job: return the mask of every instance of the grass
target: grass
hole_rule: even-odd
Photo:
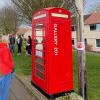
[[[15,70],[17,74],[22,75],[31,75],[32,63],[31,65],[32,60],[31,62],[31,56],[27,56],[25,51],[25,47],[23,45],[22,54],[20,55],[17,54],[17,47],[15,53],[13,54],[13,58],[15,65]]]
[[[88,54],[87,55],[87,66],[86,64],[87,68],[87,73],[88,87],[88,92],[89,100],[100,100],[100,55]]]
[[[100,100],[100,55],[96,55],[94,54],[88,53],[86,57],[87,59],[86,68],[87,66],[87,72],[88,88],[88,94],[89,100]],[[19,54],[18,56],[16,52],[13,56],[14,62],[15,60],[15,65],[16,73],[20,75],[31,75],[31,56],[26,56],[25,51],[25,47],[24,47],[22,55],[19,56]],[[76,93],[78,90],[78,82],[77,73],[78,75],[77,70],[77,53],[75,52],[73,52],[73,62],[74,78],[75,89]]]
[[[87,53],[86,57],[86,61],[87,73],[87,78],[88,86],[87,84],[88,92],[88,96],[89,100],[100,100],[100,54],[98,55],[96,55],[92,53]],[[77,74],[78,74],[77,71],[77,53],[75,52],[73,52],[73,59],[74,73],[74,79],[75,87],[75,91],[79,91],[78,90],[77,86],[78,88],[78,83],[77,79],[78,81]]]

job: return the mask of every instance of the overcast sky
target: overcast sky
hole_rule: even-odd
[[[10,0],[0,0],[0,8],[2,8],[8,5]]]
[[[87,13],[89,8],[91,7],[96,3],[100,3],[100,0],[86,0],[85,9],[85,13]],[[10,0],[0,0],[0,8],[2,8],[11,4]]]
[[[100,0],[86,0],[84,7],[85,6],[84,8],[86,9],[84,9],[85,13],[88,13],[88,10],[92,7],[94,7],[92,6],[96,4],[96,3],[100,4]]]

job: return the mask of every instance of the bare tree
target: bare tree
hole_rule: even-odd
[[[66,8],[70,7],[68,5],[71,3],[69,1],[71,0],[11,0],[14,4],[15,6],[16,4],[17,11],[19,14],[19,16],[23,17],[24,15],[24,18],[31,22],[32,18],[32,14],[37,10],[42,9],[40,8],[53,7],[62,7]]]
[[[8,8],[3,8],[0,12],[0,28],[1,32],[7,34],[12,33],[16,33],[17,28],[18,24],[18,17],[16,11],[11,8],[12,7],[6,7]]]

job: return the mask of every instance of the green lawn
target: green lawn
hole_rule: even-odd
[[[87,72],[88,86],[88,94],[89,100],[100,100],[100,55],[91,54],[87,54],[87,65],[86,63],[87,68]],[[25,53],[25,49],[24,51],[25,47],[22,52],[23,52],[21,56],[17,55],[17,54],[16,52],[13,56],[14,62],[15,60],[15,65],[16,73],[20,75],[31,75],[31,56],[26,56]],[[73,52],[73,59],[74,75],[75,90],[77,93],[78,88],[77,90],[78,85],[76,84],[78,84],[77,73],[77,53],[75,52]]]
[[[23,47],[22,52],[22,54],[21,55],[17,55],[17,49],[16,47],[16,51],[13,55],[13,57],[15,65],[15,70],[17,74],[22,75],[31,75],[31,67],[32,69],[31,65],[32,67],[31,60],[31,56],[27,56],[25,52],[25,47]]]
[[[86,56],[86,60],[87,74],[88,88],[88,94],[89,100],[100,100],[100,53],[99,55],[95,54],[97,55],[90,53],[89,52]],[[73,60],[74,72],[74,76],[75,88],[76,92],[78,90],[77,86],[78,88],[78,83],[77,79],[78,81],[77,74],[78,74],[77,71],[77,54],[75,51],[73,54]]]
[[[100,55],[88,54],[87,55],[87,74],[88,78],[87,76],[88,80],[88,90],[89,100],[100,100]]]

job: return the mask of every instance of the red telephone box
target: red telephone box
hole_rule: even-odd
[[[62,8],[46,8],[44,9],[39,11],[34,14],[32,20],[32,26],[33,30],[32,37],[32,83],[48,95],[54,95],[60,93],[69,91],[73,90],[73,85],[72,66],[72,52],[71,33],[71,19],[70,12]]]

